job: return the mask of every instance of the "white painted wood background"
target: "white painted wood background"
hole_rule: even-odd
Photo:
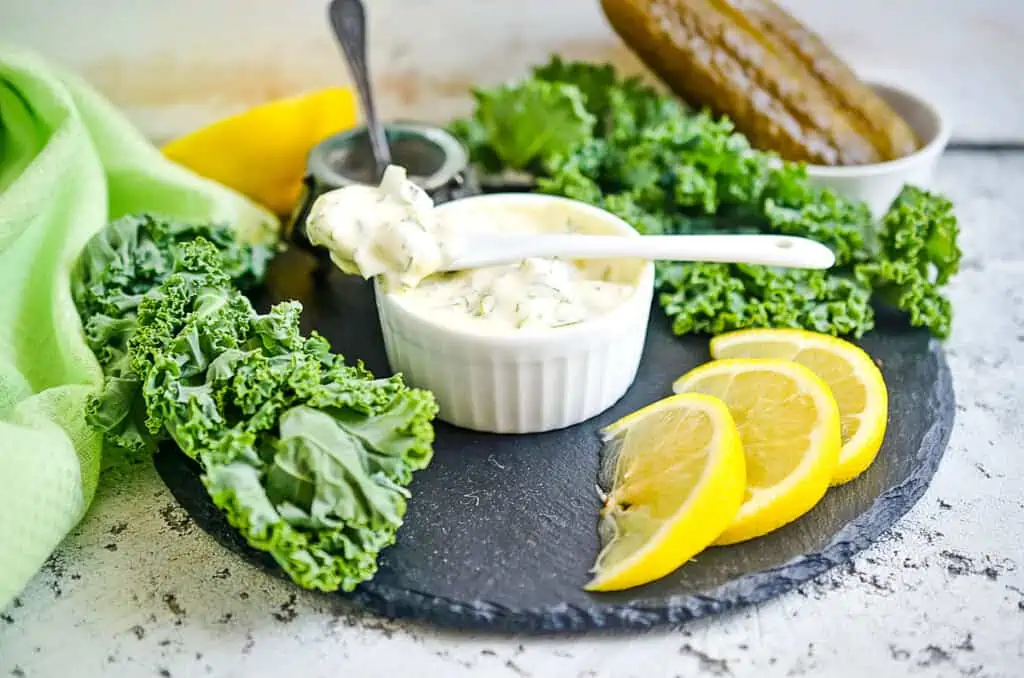
[[[162,140],[228,113],[268,99],[349,80],[324,20],[325,0],[0,0],[0,40],[30,47],[81,73],[124,109],[153,139]],[[930,96],[953,117],[956,140],[982,143],[1024,142],[1024,3],[1016,0],[783,0],[785,5],[823,35],[864,75],[878,75],[910,86]],[[443,120],[468,108],[467,88],[474,83],[491,83],[514,77],[555,50],[573,57],[611,61],[633,71],[640,68],[608,26],[596,0],[368,0],[371,25],[371,61],[384,115]]]

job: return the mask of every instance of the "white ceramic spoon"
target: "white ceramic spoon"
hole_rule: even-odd
[[[447,272],[516,262],[531,257],[556,257],[566,259],[636,258],[646,260],[660,260],[757,264],[778,267],[813,269],[828,269],[835,263],[834,253],[825,245],[805,238],[774,235],[655,235],[635,237],[581,234],[488,234],[467,236],[460,244],[462,253],[441,269]]]

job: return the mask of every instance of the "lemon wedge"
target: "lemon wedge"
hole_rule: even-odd
[[[593,568],[594,577],[585,588],[591,591],[621,590],[656,580],[675,570],[712,543],[733,520],[742,503],[746,484],[743,455],[737,428],[726,406],[719,400],[696,393],[669,397],[624,417],[601,431],[605,442],[602,464],[602,486],[608,488],[598,527],[603,547]]]
[[[839,407],[842,442],[838,466],[831,483],[837,485],[852,480],[868,468],[877,456],[885,435],[888,413],[887,389],[881,373],[868,354],[852,343],[827,335],[801,330],[777,329],[754,329],[723,334],[712,339],[710,348],[713,358],[774,358],[794,361],[808,367],[828,385]]]
[[[793,521],[811,509],[825,494],[836,470],[841,444],[839,410],[828,386],[808,368],[790,361],[770,359],[728,359],[709,362],[680,377],[672,386],[676,393],[695,392],[717,397],[726,404],[738,428],[745,457],[747,484],[744,501],[731,525],[715,540],[716,545],[737,543],[763,535]]]
[[[271,101],[218,121],[170,142],[161,149],[166,156],[200,175],[226,185],[247,196],[281,216],[287,216],[300,198],[308,153],[319,142],[331,135],[354,126],[357,121],[356,99],[350,89],[332,87],[288,98]]]

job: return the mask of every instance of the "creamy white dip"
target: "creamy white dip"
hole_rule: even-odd
[[[369,277],[383,275],[389,292],[407,309],[442,323],[488,332],[566,327],[605,314],[622,303],[635,292],[637,261],[570,261],[548,258],[531,258],[515,264],[439,273],[461,251],[460,235],[472,232],[539,233],[608,232],[584,217],[566,201],[542,206],[513,202],[486,207],[445,208],[443,218],[436,213],[429,197],[420,188],[408,181],[402,168],[389,167],[379,187],[352,186],[327,193],[315,202],[306,227],[311,241],[328,248],[335,263],[344,271]]]
[[[325,193],[315,201],[307,221],[307,236],[312,243],[328,249],[335,264],[346,273],[359,274],[366,278],[382,275],[392,284],[396,282],[403,286],[414,286],[425,277],[441,269],[451,258],[459,239],[435,218],[433,201],[420,187],[408,180],[404,167],[388,166],[378,187],[359,185],[349,186]]]

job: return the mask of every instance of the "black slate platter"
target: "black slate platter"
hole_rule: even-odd
[[[851,558],[891,527],[923,494],[945,450],[955,411],[951,377],[940,346],[924,332],[908,330],[904,320],[880,318],[879,328],[862,341],[867,351],[879,360],[890,390],[890,421],[885,443],[875,464],[859,479],[832,490],[809,514],[777,532],[744,544],[709,549],[670,576],[641,588],[613,594],[590,594],[581,590],[599,548],[596,525],[599,502],[596,487],[599,446],[596,429],[627,413],[669,394],[672,380],[708,358],[706,337],[674,337],[661,311],[655,308],[641,368],[634,386],[618,404],[597,418],[565,430],[530,436],[501,436],[476,433],[437,423],[434,461],[414,479],[408,513],[396,544],[381,554],[379,574],[348,597],[387,616],[421,618],[445,626],[525,632],[549,632],[607,628],[641,628],[686,621],[775,597]],[[258,308],[286,298],[303,300],[305,330],[320,330],[348,359],[362,359],[377,374],[388,374],[370,285],[335,273],[314,284],[309,258],[293,250],[275,260],[267,289],[253,300]],[[246,546],[208,499],[193,463],[174,449],[159,452],[155,463],[164,482],[197,523],[227,548],[282,577],[269,557]]]

